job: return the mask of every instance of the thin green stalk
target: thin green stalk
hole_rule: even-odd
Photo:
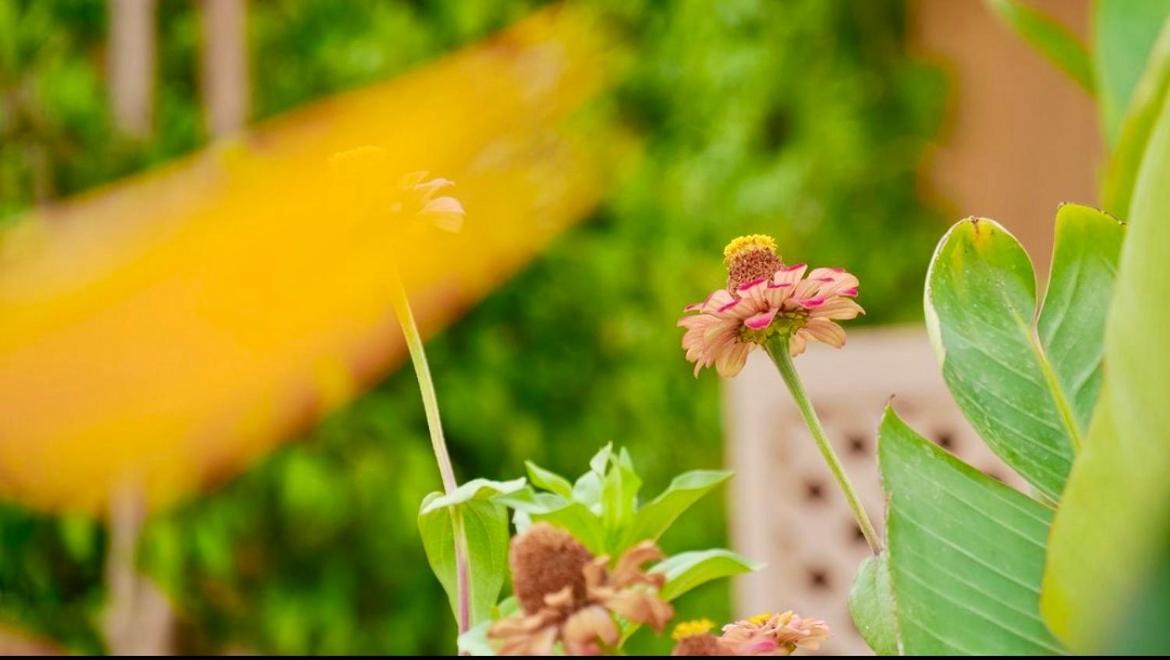
[[[392,303],[404,335],[420,389],[433,450],[446,494],[452,495],[458,486],[443,434],[437,397],[421,337],[403,285],[396,272],[392,288]],[[469,588],[470,578],[468,546],[462,516],[456,507],[451,511],[454,536],[457,573],[458,626],[460,634],[469,631],[471,622]]]
[[[779,371],[799,409],[804,420],[832,474],[839,485],[866,540],[875,555],[881,553],[881,542],[864,508],[837,455],[829,442],[823,427],[804,389],[790,354],[788,338],[776,334],[766,342],[765,347]]]

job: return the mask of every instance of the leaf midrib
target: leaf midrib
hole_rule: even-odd
[[[1039,305],[1035,303],[1036,316],[1031,323],[1020,316],[1002,288],[995,287],[996,294],[1001,300],[1002,305],[1008,312],[1034,354],[1065,431],[1069,438],[1074,454],[1078,452],[1081,445],[1081,432],[1058,379],[1039,339],[1036,322],[1040,315]]]
[[[1079,452],[1081,445],[1081,431],[1063,390],[1044,348],[1041,343],[1035,323],[1026,323],[1012,309],[1011,314],[1013,319],[1024,333],[1037,361],[1039,367],[1052,397],[1062,423],[1069,438],[1074,454]]]

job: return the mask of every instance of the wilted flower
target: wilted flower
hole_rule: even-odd
[[[454,197],[438,193],[455,185],[452,181],[442,177],[428,179],[429,172],[424,170],[407,173],[395,181],[391,172],[395,166],[385,147],[366,145],[333,154],[329,160],[333,195],[343,195],[360,200],[365,213],[380,222],[388,214],[402,218],[403,226],[408,232],[428,229],[434,227],[453,233],[461,230],[465,214],[462,204]]]
[[[662,559],[663,555],[655,543],[648,540],[642,542],[627,550],[618,560],[612,571],[607,568],[608,556],[597,557],[584,568],[587,600],[598,604],[632,622],[650,625],[655,631],[660,632],[673,615],[673,608],[657,596],[665,580],[665,575],[659,572],[645,573],[642,568],[645,564]]]
[[[748,354],[754,347],[778,335],[787,339],[790,353],[794,357],[804,351],[808,340],[815,339],[836,347],[845,345],[845,333],[834,321],[852,319],[865,311],[851,299],[858,294],[858,278],[843,270],[835,268],[816,268],[806,275],[806,264],[785,265],[777,254],[774,240],[761,234],[735,238],[725,249],[725,261],[728,271],[728,288],[715,291],[705,301],[687,306],[685,311],[693,314],[682,317],[677,324],[686,329],[682,342],[688,360],[695,363],[695,375],[704,367],[714,366],[723,377],[733,376],[741,370]]]
[[[558,594],[568,588],[569,605],[577,606],[585,601],[585,567],[594,557],[588,550],[565,531],[547,523],[536,523],[512,539],[509,556],[509,564],[513,578],[513,590],[523,610],[529,613],[538,612],[546,606],[546,596]]]
[[[657,593],[666,577],[660,573],[645,573],[641,568],[645,563],[661,558],[662,554],[653,542],[647,541],[632,548],[622,555],[612,570],[608,569],[608,557],[594,557],[567,532],[546,523],[536,523],[513,539],[510,554],[514,590],[523,612],[494,622],[487,635],[497,643],[499,655],[550,655],[557,641],[561,641],[568,655],[597,655],[619,643],[621,633],[612,615],[616,614],[631,622],[650,625],[660,631],[673,614],[671,606],[659,598]]]
[[[765,613],[724,626],[720,642],[727,651],[735,655],[747,656],[756,655],[789,655],[798,649],[816,650],[829,634],[829,628],[825,622],[817,619],[806,619],[789,611],[779,614]]]
[[[423,221],[445,231],[456,233],[462,228],[465,212],[460,202],[452,196],[434,196],[440,191],[453,186],[453,182],[444,178],[427,179],[428,171],[417,171],[405,175],[399,183],[400,188],[407,194],[406,199],[392,203],[391,210],[395,212],[406,212]]]

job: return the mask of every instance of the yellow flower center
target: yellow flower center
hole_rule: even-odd
[[[750,234],[752,235],[741,236],[734,239],[724,248],[724,256],[725,264],[729,265],[738,255],[746,251],[763,249],[775,254],[777,250],[777,246],[776,242],[772,237],[761,234]]]
[[[714,623],[708,619],[700,619],[683,622],[677,625],[674,630],[672,636],[674,640],[679,641],[689,637],[706,634],[714,627]]]
[[[753,616],[748,619],[748,622],[752,624],[757,626],[762,625],[768,622],[774,615],[773,613],[769,612],[764,612]]]
[[[737,237],[724,248],[724,261],[728,271],[728,286],[733,293],[742,285],[771,277],[782,265],[780,258],[776,252],[777,248],[775,240],[769,236],[758,234]]]

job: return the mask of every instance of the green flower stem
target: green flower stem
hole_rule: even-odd
[[[774,335],[763,345],[773,360],[798,407],[804,420],[832,474],[839,485],[866,540],[875,555],[881,553],[881,542],[863,506],[838,457],[828,440],[823,427],[804,389],[790,354],[788,338],[781,335]]]
[[[439,470],[445,493],[450,496],[457,489],[457,483],[443,433],[437,397],[421,337],[400,276],[395,273],[391,296],[393,306],[403,332],[419,385],[433,450]],[[468,545],[461,512],[455,507],[451,511],[455,547],[458,612],[458,628],[460,634],[469,631],[471,622],[469,589],[470,578]]]

